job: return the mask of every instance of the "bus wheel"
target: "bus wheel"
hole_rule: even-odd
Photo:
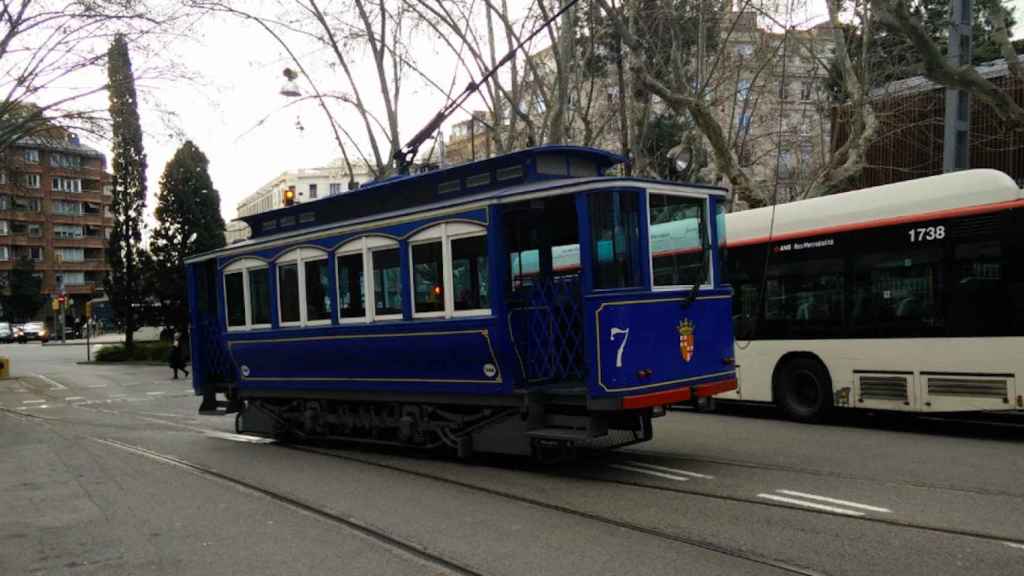
[[[779,369],[775,390],[775,403],[789,418],[803,422],[819,422],[831,406],[831,382],[826,369],[815,358],[799,357],[788,361]]]

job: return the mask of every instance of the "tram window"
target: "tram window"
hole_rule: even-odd
[[[416,313],[444,311],[444,275],[442,241],[437,241],[412,246],[414,309]]]
[[[400,264],[400,255],[398,247],[393,249],[375,250],[371,252],[373,271],[374,314],[376,318],[385,317],[399,317],[402,313],[401,281]]]
[[[249,304],[251,312],[251,323],[254,325],[268,325],[271,323],[270,310],[271,305],[270,299],[268,269],[265,267],[247,270],[248,281],[249,285]]]
[[[365,303],[365,287],[363,253],[338,256],[336,264],[339,292],[339,314],[342,319],[351,318],[364,318],[366,314]]]
[[[297,323],[301,321],[299,295],[299,280],[298,267],[297,263],[291,263],[289,264],[283,264],[278,266],[278,279],[279,283],[278,290],[279,294],[280,320],[283,323]]]
[[[489,307],[488,292],[488,284],[487,247],[486,236],[477,236],[473,237],[453,239],[451,243],[454,310],[475,310]]]
[[[311,321],[330,319],[329,284],[328,263],[326,259],[304,262],[305,294],[306,320]]]
[[[546,175],[568,176],[568,168],[565,156],[550,154],[542,154],[537,156],[537,172]]]
[[[510,253],[510,267],[513,290],[533,284],[533,278],[540,272],[540,252],[536,249],[531,249]]]
[[[721,278],[719,282],[723,284],[730,284],[730,279],[727,272],[728,268],[727,230],[726,227],[726,212],[725,205],[720,201],[716,203],[716,229],[718,236],[718,247],[719,259],[718,270],[721,270],[720,274]]]
[[[650,223],[649,232],[653,280],[653,286],[683,286],[707,282],[704,241],[705,217],[705,201],[701,199],[661,194],[650,194]]]
[[[593,248],[594,287],[600,289],[620,288],[638,286],[640,283],[636,259],[639,253],[639,211],[636,192],[623,191],[591,193],[589,206],[591,221]]]
[[[227,307],[227,323],[229,327],[238,327],[246,325],[246,320],[243,273],[241,272],[225,274],[225,291]]]

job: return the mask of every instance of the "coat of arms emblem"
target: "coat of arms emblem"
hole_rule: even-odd
[[[693,323],[687,319],[681,320],[676,328],[679,335],[679,346],[681,355],[684,361],[688,363],[692,359],[695,346],[695,338],[694,340],[695,327]]]

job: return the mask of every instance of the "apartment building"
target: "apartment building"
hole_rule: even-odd
[[[66,293],[77,309],[103,289],[103,281],[110,270],[104,253],[112,225],[110,175],[106,171],[106,160],[103,154],[81,143],[74,134],[53,129],[48,135],[22,139],[0,159],[0,289],[8,286],[12,269],[20,258],[32,260],[35,273],[42,278],[42,292],[48,295]]]

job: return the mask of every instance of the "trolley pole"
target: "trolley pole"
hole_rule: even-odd
[[[950,172],[968,169],[969,162],[970,95],[966,90],[951,87],[946,89],[945,100],[945,114],[943,148],[943,172]],[[951,0],[951,21],[949,37],[948,54],[949,62],[955,66],[969,66],[972,62],[972,0]]]

